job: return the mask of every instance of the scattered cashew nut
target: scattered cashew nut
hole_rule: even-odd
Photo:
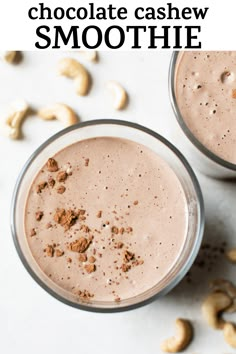
[[[64,58],[60,60],[58,67],[58,71],[60,75],[65,76],[74,80],[76,92],[78,95],[83,96],[87,95],[89,91],[91,84],[91,80],[90,75],[86,68],[80,63],[76,60],[72,58]]]
[[[86,60],[92,62],[97,62],[98,60],[98,52],[94,50],[85,50],[87,51],[80,50],[79,52],[83,57]]]
[[[1,59],[2,59],[7,62],[9,63],[13,63],[15,59],[16,55],[16,51],[0,51],[0,55]]]
[[[223,332],[225,341],[231,346],[234,348],[236,348],[236,330],[235,326],[231,323],[226,323],[224,326]]]
[[[236,263],[236,248],[232,248],[232,249],[226,252],[226,256],[229,261],[233,263]]]
[[[177,319],[175,323],[177,332],[175,336],[170,338],[166,340],[161,344],[161,348],[164,352],[175,353],[184,350],[190,343],[192,339],[193,335],[193,328],[189,320],[183,319]]]
[[[108,83],[107,81],[106,87],[111,93],[113,96],[113,106],[116,110],[120,110],[124,109],[128,102],[128,96],[126,91],[125,90],[118,82],[114,81],[109,81]]]
[[[222,292],[216,292],[209,294],[205,299],[202,305],[202,311],[203,315],[209,326],[216,329],[223,329],[225,322],[224,320],[219,317],[220,313],[228,308],[232,304],[232,300],[226,293]]]
[[[21,135],[21,127],[23,120],[24,119],[29,108],[28,104],[23,100],[18,100],[16,101],[11,103],[8,109],[5,114],[5,121],[0,127],[0,131],[6,136],[12,139],[18,139]]]
[[[47,120],[51,120],[56,119],[60,121],[66,126],[70,126],[75,124],[78,122],[78,118],[74,111],[68,106],[64,104],[60,103],[56,103],[51,105],[50,105],[40,110],[39,110],[38,114],[42,119]]]
[[[231,298],[232,302],[232,303],[225,311],[225,312],[230,313],[232,313],[236,311],[236,289],[234,285],[230,281],[223,279],[217,279],[212,282],[211,282],[210,286],[216,293],[216,291],[220,291],[225,293]]]

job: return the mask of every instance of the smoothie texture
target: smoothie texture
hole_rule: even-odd
[[[175,92],[178,106],[184,121],[188,128],[197,139],[201,143],[209,150],[219,157],[228,162],[236,164],[236,121],[235,117],[236,107],[236,51],[221,51],[217,52],[213,51],[190,52],[179,53],[175,76]]]
[[[29,188],[25,211],[25,234],[33,257],[44,273],[58,286],[75,295],[82,301],[118,301],[134,297],[150,289],[163,279],[179,257],[185,241],[188,227],[186,198],[179,180],[168,164],[153,151],[143,145],[124,139],[109,137],[100,137],[80,141],[67,147],[48,159],[37,175]]]

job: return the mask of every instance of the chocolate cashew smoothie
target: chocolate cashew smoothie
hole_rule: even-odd
[[[216,155],[228,162],[236,164],[236,121],[235,117],[236,107],[236,51],[228,52],[223,51],[215,52],[203,52],[186,52],[179,54],[179,60],[176,68],[175,81],[175,88],[177,103],[184,121],[189,129],[198,140],[207,148]]]
[[[184,244],[187,232],[187,203],[180,181],[166,162],[150,149],[129,140],[109,137],[101,137],[80,141],[67,147],[48,159],[35,178],[30,187],[25,208],[25,232],[32,255],[43,272],[60,287],[78,296],[81,300],[118,301],[130,298],[140,294],[156,285],[168,272],[178,259]]]

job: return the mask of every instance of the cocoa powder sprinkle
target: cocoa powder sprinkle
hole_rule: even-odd
[[[36,235],[36,232],[35,228],[32,228],[30,232],[30,237],[32,237]]]
[[[55,253],[56,257],[60,257],[64,255],[64,251],[60,250],[61,249],[56,249]]]
[[[49,158],[47,162],[47,170],[50,172],[54,172],[58,171],[58,164],[55,159],[51,158]]]
[[[87,260],[87,255],[85,253],[81,253],[79,256],[79,261],[82,262],[86,262]]]
[[[131,266],[132,265],[126,264],[122,264],[121,268],[123,272],[128,272],[130,270]]]
[[[86,251],[89,246],[91,242],[90,240],[84,237],[80,237],[79,239],[74,241],[69,244],[69,249],[74,252],[77,252],[82,253]]]
[[[47,182],[41,182],[41,183],[37,185],[36,190],[37,194],[40,194],[44,188],[45,189],[47,186]]]
[[[45,251],[48,257],[53,257],[54,253],[54,249],[53,245],[47,245],[47,246],[44,251],[44,253]]]
[[[56,183],[54,179],[50,176],[48,179],[48,184],[52,189],[54,187],[55,183]]]
[[[58,182],[65,182],[68,176],[67,172],[65,171],[60,171],[59,173],[58,171],[57,178],[56,176]]]
[[[84,267],[86,271],[86,272],[90,274],[90,273],[95,272],[96,268],[95,264],[86,264]]]
[[[59,194],[63,194],[66,190],[66,188],[62,185],[57,188],[57,193]]]
[[[124,259],[123,257],[124,262],[128,262],[134,259],[135,257],[134,253],[131,252],[127,250],[125,251],[124,252]]]
[[[64,227],[64,230],[67,231],[74,225],[78,217],[78,216],[73,210],[57,209],[55,214],[54,217],[54,221]]]
[[[41,220],[43,217],[44,213],[41,211],[39,211],[35,213],[35,217],[37,221],[41,221]]]
[[[102,210],[98,211],[97,216],[99,218],[103,217],[102,216],[102,211],[100,211]]]

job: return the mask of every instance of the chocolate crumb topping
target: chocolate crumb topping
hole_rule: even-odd
[[[131,266],[132,265],[126,264],[122,264],[121,268],[123,272],[128,272],[130,270]]]
[[[44,214],[42,211],[39,211],[35,213],[35,217],[37,221],[41,221],[42,218]]]
[[[116,246],[118,249],[121,249],[123,246],[124,245],[123,242],[118,242]]]
[[[58,165],[55,159],[51,158],[49,158],[47,162],[47,170],[50,172],[54,172],[58,171],[59,167],[58,169]]]
[[[56,249],[55,253],[56,257],[60,257],[64,255],[64,251],[60,250],[61,249]]]
[[[235,99],[236,99],[236,89],[233,89],[232,92],[232,98]]]
[[[55,214],[54,217],[54,221],[64,227],[64,230],[67,231],[74,225],[78,217],[78,216],[73,210],[57,209]]]
[[[32,228],[30,232],[30,237],[32,237],[36,235],[36,232],[35,228]]]
[[[135,200],[133,204],[136,205],[138,205],[138,200]]]
[[[81,225],[80,230],[86,233],[90,232],[90,228],[86,225]]]
[[[119,234],[124,234],[125,231],[124,227],[121,227],[119,231],[121,233]]]
[[[87,290],[82,290],[84,291],[79,290],[78,293],[79,297],[83,299],[88,299],[94,297],[94,294],[91,293]]]
[[[126,230],[127,233],[129,233],[133,231],[133,228],[131,227],[127,227]]]
[[[103,217],[102,216],[102,212],[103,211],[99,210],[96,216],[99,218]]]
[[[54,253],[54,249],[53,245],[47,245],[47,246],[44,250],[44,251],[47,255],[49,257],[53,257]]]
[[[48,184],[52,189],[54,187],[55,183],[56,183],[54,179],[50,176],[48,179]]]
[[[132,265],[135,266],[141,265],[145,262],[142,260],[136,260],[132,262]]]
[[[56,176],[58,182],[65,182],[66,178],[67,180],[68,175],[66,171],[60,171],[59,173],[58,171],[57,178]]]
[[[135,255],[135,254],[127,250],[125,251],[124,252],[124,259],[123,257],[124,262],[128,263],[130,261],[134,259]]]
[[[96,262],[96,258],[94,256],[90,256],[88,260],[90,263],[95,263]]]
[[[84,268],[86,271],[86,272],[90,274],[90,273],[95,272],[96,268],[95,264],[86,264],[84,267]]]
[[[52,226],[52,224],[50,222],[46,224],[46,229],[50,229]]]
[[[87,255],[85,253],[81,253],[79,256],[79,261],[82,262],[86,262],[87,260]]]
[[[117,234],[119,233],[119,229],[115,226],[114,225],[111,229],[112,233]]]
[[[85,166],[87,167],[89,164],[89,159],[87,157],[85,160]]]
[[[42,192],[42,190],[46,188],[47,186],[47,182],[43,181],[45,182],[43,182],[38,185],[37,184],[36,191],[38,194]]]
[[[60,185],[57,189],[57,193],[59,194],[63,194],[65,192],[66,188],[62,185]]]
[[[69,244],[69,249],[74,252],[77,252],[82,253],[86,251],[86,250],[89,246],[91,242],[92,241],[84,237],[80,237],[79,239],[74,241]]]

